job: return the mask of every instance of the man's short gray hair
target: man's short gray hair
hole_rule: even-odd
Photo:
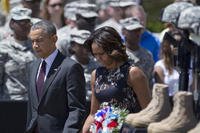
[[[38,22],[32,25],[34,26],[31,27],[31,31],[39,29],[41,29],[46,33],[49,35],[55,35],[56,33],[56,28],[52,22],[46,20],[42,20]]]

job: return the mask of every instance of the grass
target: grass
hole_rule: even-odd
[[[150,31],[155,32],[161,32],[162,29],[163,31],[164,26],[163,28],[163,23],[159,20],[161,12],[161,9],[165,8],[165,7],[170,4],[175,0],[143,0],[143,6],[147,14],[147,27]]]

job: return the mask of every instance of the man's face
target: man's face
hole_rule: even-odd
[[[129,30],[123,29],[123,31],[122,31],[126,41],[128,44],[136,44],[134,43],[138,44],[140,40],[141,36],[141,29]]]
[[[89,53],[87,49],[85,48],[84,47],[82,44],[74,43],[74,45],[73,49],[75,53],[75,55],[78,61],[80,61],[80,63],[82,63],[84,65],[89,63]]]
[[[18,36],[22,36],[27,37],[30,31],[31,25],[31,24],[30,20],[17,20],[11,19],[10,24],[10,26],[14,33]]]
[[[41,29],[37,29],[35,30],[31,30],[29,36],[32,41],[32,46],[37,55],[41,58],[47,58],[56,48],[55,44],[57,40],[57,36],[55,35],[50,35],[46,33]]]

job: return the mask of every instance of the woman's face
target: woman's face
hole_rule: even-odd
[[[57,15],[55,16],[60,15],[63,13],[63,1],[61,0],[49,0],[48,7],[48,11],[51,16],[53,15]]]
[[[97,44],[93,42],[92,45],[92,52],[94,56],[100,64],[108,68],[113,64],[114,60],[104,51],[102,47],[98,46]]]

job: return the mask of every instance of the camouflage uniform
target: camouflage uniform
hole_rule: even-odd
[[[153,76],[152,75],[154,65],[154,61],[151,53],[147,50],[141,47],[140,46],[139,50],[133,51],[127,48],[126,53],[127,51],[127,55],[128,55],[131,62],[133,64],[143,70],[143,71],[146,75],[148,79],[152,80]]]
[[[84,70],[84,74],[86,83],[86,93],[87,91],[86,96],[86,101],[91,101],[91,93],[92,95],[91,86],[91,82],[90,84],[91,78],[91,74],[93,70],[94,70],[99,66],[97,62],[91,57],[90,61],[89,62],[86,66],[83,66]]]
[[[81,64],[84,70],[84,74],[86,82],[86,93],[87,91],[86,98],[87,102],[90,102],[91,100],[91,85],[90,83],[91,79],[91,75],[92,71],[98,67],[99,66],[97,62],[96,62],[92,56],[89,57],[89,63],[85,65],[84,65],[77,61],[76,56],[75,58],[75,54],[71,56],[71,58]],[[70,37],[70,42],[75,42],[80,45],[83,45],[86,39],[89,37],[90,33],[89,31],[85,30],[77,30],[73,32],[72,33]],[[71,45],[70,46],[71,48]]]
[[[6,23],[5,21],[4,26],[3,24],[0,28],[0,41],[7,38],[8,37],[12,34],[12,32],[9,26],[9,20],[8,22],[9,18],[7,16]]]
[[[124,7],[125,8],[129,6],[137,5],[137,3],[132,1],[133,0],[125,0],[121,1],[117,0],[111,0],[107,2],[108,5],[113,8],[122,8],[122,11]],[[97,29],[101,28],[105,26],[108,26],[114,28],[120,35],[122,32],[122,26],[113,18],[111,18],[102,23],[98,25],[97,24],[95,29]]]
[[[89,114],[91,101],[91,93],[92,95],[91,86],[91,82],[90,84],[91,79],[91,75],[92,71],[98,67],[98,63],[95,61],[93,57],[91,57],[89,53],[80,45],[83,45],[86,39],[90,36],[90,32],[86,30],[79,30],[72,32],[72,34],[70,36],[70,42],[69,53],[70,51],[72,55],[71,58],[77,62],[81,64],[84,70],[84,74],[86,83],[85,90],[86,88],[86,104],[87,114]],[[83,62],[85,62],[84,64],[83,66]],[[83,54],[85,55],[82,55]],[[89,62],[86,62],[87,61]]]
[[[175,2],[171,4],[170,4],[164,8],[163,13],[162,11],[161,21],[164,22],[174,24],[176,26],[178,22],[178,18],[179,18],[181,12],[186,9],[193,6],[193,4],[192,3],[184,2]],[[161,32],[159,36],[159,39],[162,43],[165,33],[167,32],[169,32],[173,29],[169,28],[166,28],[168,29],[165,29]],[[174,28],[173,30],[175,30]]]
[[[100,65],[95,61],[93,57],[91,57],[89,63],[86,65],[82,65],[82,66],[84,70],[84,74],[86,85],[85,87],[86,91],[86,111],[87,109],[86,113],[89,114],[90,111],[91,101],[92,90],[91,89],[91,74],[93,71],[94,70]],[[71,60],[72,59],[78,62],[74,56],[71,56]]]
[[[175,2],[171,4],[164,8],[163,13],[161,19],[161,21],[175,24],[175,26],[178,22],[178,19],[181,12],[187,8],[190,7],[194,6],[193,5],[193,4],[186,2]]]
[[[70,35],[73,30],[76,30],[76,28],[71,28],[71,27],[67,25],[68,26],[65,26],[59,29],[57,32],[58,39],[56,43],[56,46],[59,51],[66,56],[70,56],[69,51],[68,53],[68,49],[70,41]]]
[[[26,74],[25,67],[26,69],[27,64],[28,64],[36,58],[31,49],[31,41],[29,40],[21,42],[17,42],[12,36],[11,38],[4,40],[0,43],[0,92],[0,99],[5,100],[9,99],[14,100],[23,100],[27,99],[27,95],[25,94],[27,93],[26,84],[28,82],[25,76]]]
[[[77,29],[75,28],[73,28],[69,25],[67,25],[61,28],[57,31],[58,41],[56,42],[56,46],[59,51],[63,54],[67,56],[70,56],[68,52],[68,49],[70,41],[70,36],[71,32],[74,32],[72,31]],[[67,4],[66,4],[64,8],[64,17],[67,19],[74,21],[76,21],[76,13],[78,5],[78,3],[76,2],[72,2]]]
[[[190,7],[184,10],[180,15],[179,19],[178,24],[177,26],[182,29],[189,29],[193,33],[199,36],[200,36],[200,13],[199,15],[200,10],[200,6],[196,6],[194,7]]]
[[[0,27],[0,41],[7,38],[12,35],[13,31],[11,30],[9,26],[10,16],[7,16],[6,22],[5,22],[4,26]]]
[[[26,68],[28,64],[36,58],[34,54],[33,54],[31,42],[29,39],[21,41],[17,40],[14,36],[10,36],[4,40],[3,39],[0,43],[0,100],[27,100],[27,90],[26,85],[28,81],[27,82],[26,73]],[[12,21],[16,23],[22,20],[30,20],[31,10],[24,8],[16,7],[11,10],[11,20],[9,21]],[[16,36],[19,34],[12,24],[14,32]],[[26,23],[30,23],[30,21]]]
[[[86,101],[89,102],[91,101],[91,93],[92,95],[90,80],[91,82],[91,75],[92,71],[96,69],[99,65],[94,59],[94,58],[91,57],[89,63],[86,65],[82,65],[82,66],[84,70],[84,74],[86,83],[86,88],[85,86],[86,90]],[[72,59],[78,62],[75,58],[74,56],[71,56]]]
[[[91,4],[84,2],[78,2],[80,3],[74,2],[70,2],[72,3],[66,4],[64,10],[64,14],[65,18],[75,21],[76,21],[76,15],[78,14],[85,18],[91,18],[96,17],[99,15],[93,10],[97,7],[93,4]],[[69,56],[70,56],[68,49],[69,48],[70,38],[71,33],[77,30],[77,27],[72,28],[72,27],[67,25],[62,28],[58,30],[58,40],[56,44],[56,46],[64,55]]]

